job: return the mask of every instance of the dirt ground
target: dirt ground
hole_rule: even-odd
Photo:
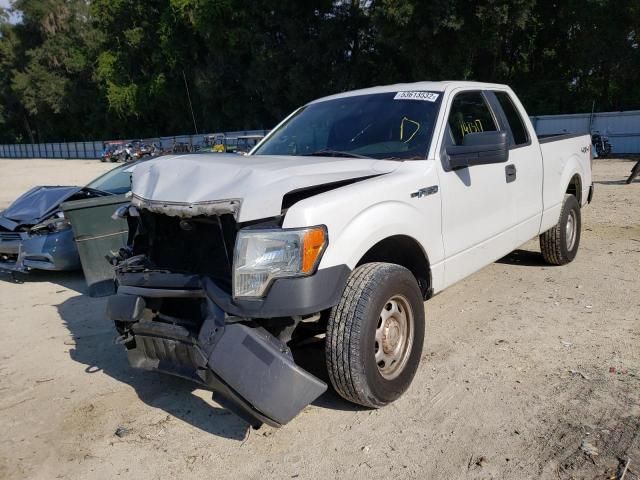
[[[243,422],[211,401],[210,394],[183,380],[129,369],[122,347],[113,343],[116,332],[105,318],[105,300],[88,298],[81,273],[53,274],[35,273],[19,285],[0,275],[0,479],[112,479],[118,476],[139,480],[169,478],[269,479],[296,478],[443,478],[619,478],[627,461],[631,460],[624,480],[640,479],[640,179],[628,186],[623,183],[632,165],[628,160],[595,160],[595,202],[583,211],[583,235],[578,259],[566,267],[545,267],[535,241],[426,302],[427,325],[423,360],[410,390],[398,402],[377,411],[353,407],[330,390],[284,428],[251,430]],[[0,161],[0,209],[31,185],[84,183],[111,166],[96,161]]]

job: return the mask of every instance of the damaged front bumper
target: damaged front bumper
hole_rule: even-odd
[[[52,271],[69,270],[75,270],[80,268],[80,261],[73,237],[73,231],[67,230],[40,235],[31,235],[26,232],[0,232],[0,270],[25,273],[32,269],[36,269]]]
[[[278,427],[288,422],[326,390],[327,385],[296,364],[288,346],[251,319],[315,314],[337,303],[350,271],[345,265],[322,270],[307,278],[281,279],[274,283],[268,295],[263,300],[236,300],[205,276],[164,272],[127,272],[118,275],[118,293],[108,299],[107,314],[122,334],[119,340],[126,347],[129,361],[133,367],[160,371],[193,380],[213,391],[215,400],[257,428],[264,423]],[[162,313],[163,302],[197,302],[200,319],[178,317]]]

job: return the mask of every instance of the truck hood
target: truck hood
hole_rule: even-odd
[[[240,222],[272,217],[281,214],[283,197],[290,192],[315,186],[389,173],[398,168],[399,162],[373,159],[293,156],[243,156],[235,154],[219,154],[213,153],[163,157],[140,165],[134,170],[132,191],[135,203],[143,207],[171,215],[190,216],[220,213],[233,213]]]
[[[38,223],[42,220],[62,203],[82,189],[81,187],[73,186],[39,186],[33,188],[22,195],[17,199],[6,209],[0,213],[1,225],[6,228],[12,230],[21,225],[33,225]]]

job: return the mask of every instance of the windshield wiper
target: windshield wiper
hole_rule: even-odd
[[[404,157],[400,157],[394,156],[392,157],[384,157],[383,160],[399,161],[412,160],[425,160],[426,158],[427,157],[418,156]]]
[[[323,149],[310,153],[304,154],[301,156],[321,156],[334,157],[357,158],[361,158],[370,159],[372,158],[366,156],[353,153],[334,150],[328,149]]]

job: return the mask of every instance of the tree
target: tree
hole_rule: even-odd
[[[589,111],[594,100],[598,110],[639,108],[640,89],[635,78],[640,66],[640,4],[635,0],[328,0],[253,0],[15,0],[13,6],[22,16],[12,21],[0,12],[0,138],[5,141],[47,141],[163,135],[194,132],[192,116],[186,95],[189,88],[198,132],[271,127],[293,109],[311,99],[349,89],[417,80],[466,79],[512,84],[531,114]]]

